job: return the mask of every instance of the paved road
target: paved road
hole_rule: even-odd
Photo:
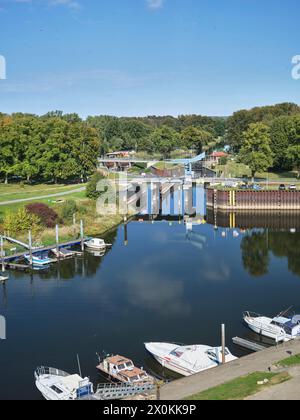
[[[82,187],[69,191],[58,193],[41,196],[37,196],[28,198],[14,200],[2,202],[0,202],[0,206],[16,204],[24,202],[28,202],[42,199],[46,199],[50,198],[61,197],[84,191],[85,191],[86,187]]]
[[[258,371],[262,372],[267,371],[269,367],[279,361],[288,357],[288,351],[290,351],[294,354],[300,354],[300,340],[283,344],[278,347],[271,348],[242,358],[238,360],[220,367],[186,378],[178,380],[164,386],[161,391],[161,398],[164,400],[182,400],[188,397],[240,377]]]

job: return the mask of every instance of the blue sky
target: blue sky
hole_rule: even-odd
[[[209,115],[228,115],[238,109],[287,101],[300,103],[300,81],[291,79],[292,57],[300,53],[299,26],[300,4],[298,0],[79,0],[0,0],[0,55],[5,56],[7,64],[7,80],[0,80],[0,111],[9,113],[19,111],[40,114],[57,109],[67,112],[76,112],[83,116],[100,114],[123,115],[183,114],[194,113]]]

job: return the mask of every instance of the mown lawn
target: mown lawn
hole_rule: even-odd
[[[227,177],[240,178],[245,177],[251,178],[251,170],[247,165],[233,161],[229,161],[226,165],[218,165],[216,168],[220,174],[224,174],[226,178]],[[292,171],[286,171],[284,172],[275,172],[257,173],[255,178],[268,179],[271,181],[281,181],[292,182],[297,180],[297,173]]]
[[[32,197],[36,197],[66,192],[70,191],[75,190],[85,185],[86,184],[62,185],[53,185],[41,184],[32,186],[28,185],[12,184],[4,185],[6,184],[0,184],[0,202],[12,201],[13,200],[26,199]]]
[[[253,395],[266,388],[277,384],[285,382],[291,379],[290,375],[286,372],[280,373],[272,373],[256,372],[247,376],[239,378],[224,384],[187,398],[187,400],[243,400],[249,396]],[[265,380],[266,378],[269,382],[265,385],[258,385],[257,383]]]

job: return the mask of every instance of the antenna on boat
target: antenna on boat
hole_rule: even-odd
[[[79,372],[80,377],[82,377],[81,367],[80,362],[79,356],[77,353],[77,360]]]
[[[278,316],[279,317],[283,316],[293,309],[293,306],[290,307],[286,310],[280,313]]]

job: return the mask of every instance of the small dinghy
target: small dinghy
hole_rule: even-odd
[[[35,372],[35,376],[36,386],[46,400],[50,400],[54,401],[61,400],[75,400],[94,399],[93,385],[88,378],[81,378],[78,374],[71,375],[63,371],[47,367],[40,367]]]
[[[245,312],[243,315],[243,320],[251,330],[260,335],[273,339],[277,342],[286,342],[300,337],[300,315],[288,316],[283,316],[289,311],[286,311],[273,318],[266,317],[252,312]]]
[[[109,356],[102,358],[98,355],[100,364],[96,368],[110,378],[122,383],[134,385],[150,384],[154,384],[155,379],[149,375],[142,369],[136,367],[130,359],[118,355],[114,356]]]
[[[170,343],[146,343],[145,348],[162,366],[183,376],[190,376],[219,366],[222,362],[222,348],[220,347],[215,348],[203,345],[178,346],[178,345]],[[226,363],[236,360],[237,358],[230,353],[229,349],[225,348],[225,359]]]
[[[88,249],[95,250],[104,250],[108,247],[113,246],[110,244],[106,244],[104,240],[102,239],[96,238],[92,238],[84,242],[84,244]]]

